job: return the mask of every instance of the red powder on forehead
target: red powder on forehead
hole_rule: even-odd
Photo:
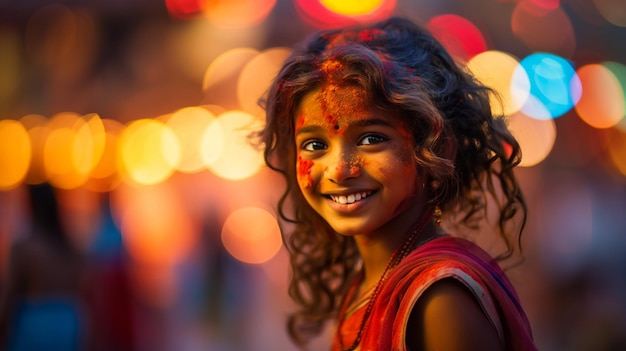
[[[330,84],[324,86],[320,89],[320,93],[317,99],[319,101],[325,122],[327,123],[326,127],[330,130],[342,135],[344,134],[344,130],[340,129],[338,119],[333,113],[329,112],[329,108],[336,112],[338,111],[338,102],[336,96],[337,90],[337,86]],[[330,102],[331,106],[328,106]]]
[[[307,188],[311,187],[313,182],[310,172],[314,164],[313,160],[306,160],[299,156],[298,155],[297,164],[297,175],[299,180],[304,181],[303,186]]]
[[[324,126],[328,130],[337,134],[345,135],[345,124],[343,120],[345,117],[356,118],[367,118],[366,110],[370,103],[368,98],[369,94],[364,90],[356,86],[347,84],[341,85],[329,83],[322,86],[316,98],[320,105]]]

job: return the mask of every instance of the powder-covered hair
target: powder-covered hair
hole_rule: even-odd
[[[265,104],[267,120],[261,135],[267,166],[285,176],[287,186],[278,204],[285,244],[290,253],[291,269],[290,295],[300,307],[289,319],[288,327],[291,338],[297,343],[303,345],[320,332],[326,320],[335,316],[350,279],[360,261],[353,238],[336,234],[328,224],[308,205],[299,189],[296,177],[297,152],[294,135],[295,112],[303,96],[325,82],[356,84],[369,93],[377,107],[398,112],[414,133],[416,166],[428,177],[427,188],[431,206],[439,205],[445,211],[459,211],[458,222],[467,224],[478,216],[484,215],[487,195],[495,197],[499,213],[499,231],[508,249],[497,258],[510,257],[519,243],[521,229],[513,234],[518,241],[512,240],[508,223],[520,212],[522,216],[522,228],[526,218],[526,205],[513,172],[521,157],[519,145],[507,129],[503,118],[492,116],[489,98],[490,90],[479,83],[455,62],[446,50],[429,32],[406,19],[392,18],[372,25],[319,32],[308,38],[286,61],[269,90]]]

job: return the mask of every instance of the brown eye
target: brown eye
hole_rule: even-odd
[[[365,136],[359,141],[359,145],[373,145],[381,143],[386,141],[389,140],[388,138],[378,134],[370,134]]]
[[[324,150],[327,148],[326,144],[318,140],[309,140],[311,141],[307,141],[302,144],[301,149],[307,151],[313,151]]]

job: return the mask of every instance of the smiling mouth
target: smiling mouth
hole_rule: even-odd
[[[346,195],[328,195],[329,198],[335,202],[341,204],[351,204],[360,201],[364,199],[372,194],[372,190],[367,192],[359,192],[354,194]]]

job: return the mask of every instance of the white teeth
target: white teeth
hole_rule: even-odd
[[[371,192],[360,192],[362,193],[358,193],[347,195],[349,196],[341,195],[330,195],[331,199],[336,202],[342,204],[351,204],[361,200],[367,197]]]

